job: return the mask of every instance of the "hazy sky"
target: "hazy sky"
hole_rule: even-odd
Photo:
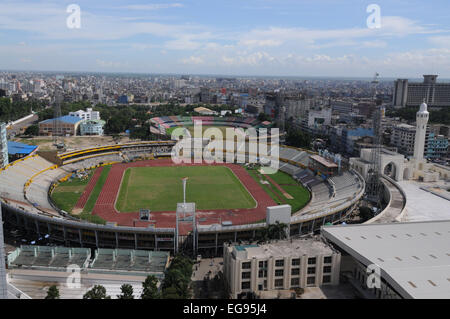
[[[384,77],[419,77],[427,72],[450,78],[450,0],[371,0],[188,0],[160,1],[84,0],[59,1],[35,0],[0,0],[0,69],[67,71],[88,71],[256,75],[327,76],[354,76],[371,77],[377,71]],[[70,14],[66,12],[68,4],[77,4],[81,9],[81,29],[68,29],[66,21]],[[366,12],[367,6],[374,3],[381,7],[381,29],[368,28],[366,20],[370,14]]]

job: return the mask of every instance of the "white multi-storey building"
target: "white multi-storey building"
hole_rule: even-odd
[[[392,127],[391,141],[391,145],[397,147],[399,153],[404,155],[410,159],[414,154],[415,143],[416,131],[416,127],[412,125],[404,124],[399,124]],[[425,146],[427,143],[428,133],[425,136]]]
[[[87,108],[86,111],[80,110],[79,110],[75,112],[70,112],[69,115],[78,117],[83,120],[100,120],[100,112],[96,111],[95,110],[94,112],[92,108]]]

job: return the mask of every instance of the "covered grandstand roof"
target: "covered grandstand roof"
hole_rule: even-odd
[[[322,157],[318,155],[314,155],[310,156],[310,158],[318,162],[324,166],[330,168],[337,168],[338,166],[334,163],[329,161]]]
[[[404,298],[450,298],[450,220],[443,221],[362,225],[331,226],[322,228],[322,234],[329,240],[344,250],[364,265],[377,264],[381,269],[381,277],[385,280]]]
[[[7,142],[8,148],[8,153],[11,155],[25,155],[29,154],[34,151],[37,147],[38,146],[31,145],[10,141]]]

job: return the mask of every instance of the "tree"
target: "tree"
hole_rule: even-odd
[[[121,294],[116,296],[119,299],[134,299],[133,291],[133,287],[131,285],[127,284],[123,284],[121,287]]]
[[[371,209],[369,207],[363,206],[359,208],[360,216],[363,221],[366,221],[372,218],[373,217],[373,213]]]
[[[312,141],[312,137],[310,134],[303,132],[299,129],[297,128],[291,127],[287,129],[286,143],[291,146],[298,147],[310,148],[311,143]]]
[[[24,134],[30,136],[38,136],[39,134],[39,125],[38,127],[37,123],[26,128]]]
[[[272,120],[270,116],[262,112],[258,114],[258,120],[261,122],[267,121],[271,121]]]
[[[83,299],[110,299],[111,297],[106,295],[106,289],[104,286],[100,285],[95,285],[92,289],[88,291],[84,294]]]
[[[189,286],[191,280],[193,263],[191,259],[187,257],[180,255],[175,256],[165,274],[164,280],[162,284],[162,294],[163,298],[173,299],[178,298],[186,299],[190,297]]]
[[[163,292],[162,297],[165,299],[186,299],[179,295],[177,289],[174,287],[167,287],[167,288],[163,290]]]
[[[264,228],[259,231],[258,236],[261,240],[265,241],[277,239],[281,240],[286,238],[286,232],[287,224],[281,223],[280,224],[278,221],[273,224],[271,224]]]
[[[143,283],[143,290],[141,295],[141,299],[158,299],[159,295],[157,286],[158,280],[154,275],[149,275]]]
[[[54,285],[50,286],[47,292],[47,297],[46,295],[45,299],[60,299],[59,289],[55,286],[57,285]]]

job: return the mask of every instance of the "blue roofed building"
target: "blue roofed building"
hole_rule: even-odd
[[[80,117],[67,115],[54,119],[50,119],[39,122],[39,135],[50,136],[56,135],[61,136],[76,136],[79,126],[83,120]],[[53,132],[56,125],[58,128],[58,132]]]
[[[38,148],[34,145],[30,145],[12,141],[8,141],[7,144],[9,156],[11,156],[16,159],[19,158],[26,156],[30,154]]]

